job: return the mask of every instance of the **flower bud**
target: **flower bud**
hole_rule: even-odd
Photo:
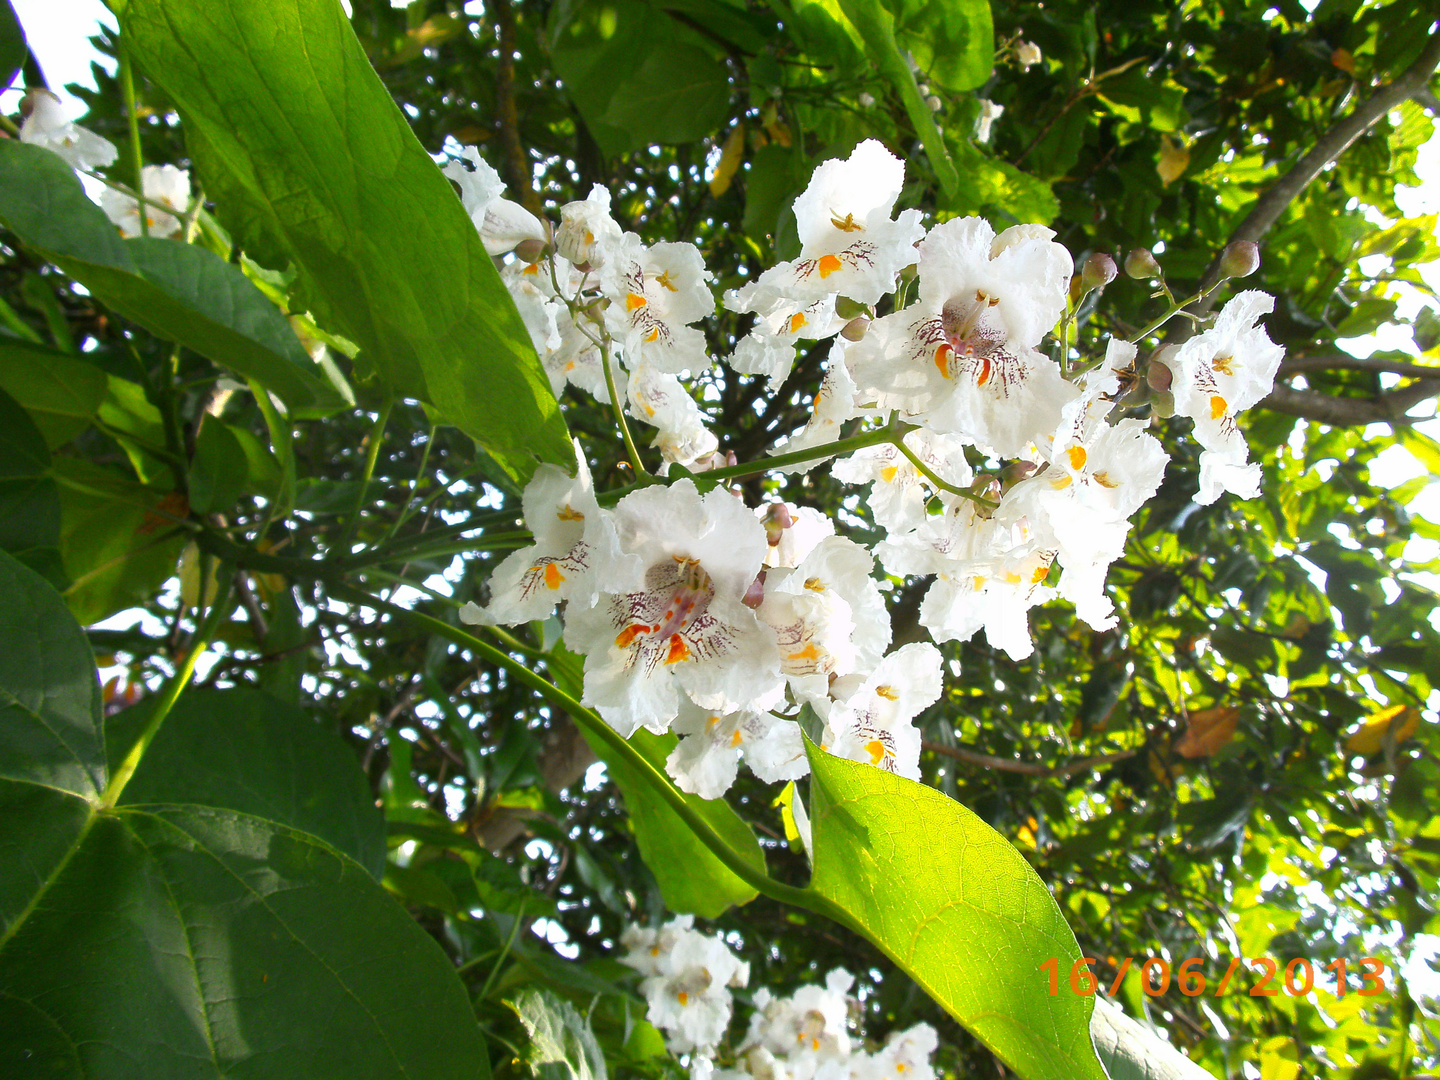
[[[1260,264],[1260,254],[1258,244],[1252,241],[1236,241],[1227,246],[1221,256],[1220,267],[1222,274],[1227,278],[1245,277],[1255,272]]]
[[[742,600],[743,604],[752,609],[758,608],[763,601],[766,572],[762,569],[748,588]]]
[[[787,504],[781,502],[768,504],[762,523],[766,533],[768,546],[775,547],[780,543],[784,530],[794,526],[794,519]]]
[[[940,112],[943,108],[943,101],[937,96],[932,94],[925,98],[925,102],[928,108],[933,112]]]
[[[839,296],[836,300],[835,308],[836,314],[839,318],[850,320],[862,315],[869,315],[870,311],[866,306],[844,296]]]
[[[531,238],[521,242],[514,250],[517,257],[528,264],[534,264],[540,262],[545,256],[547,252],[547,246],[545,242],[539,239]]]
[[[858,342],[865,336],[871,321],[867,316],[861,315],[849,321],[840,332],[842,337],[851,342]]]
[[[1040,63],[1043,58],[1041,49],[1035,43],[1028,41],[1021,41],[1016,50],[1016,59],[1020,66],[1025,69],[1035,64]]]
[[[1033,462],[1022,460],[1017,460],[1005,466],[1001,474],[1002,487],[1006,490],[1031,476],[1038,466]]]
[[[1153,391],[1160,392],[1169,392],[1173,381],[1173,370],[1159,359],[1157,353],[1157,357],[1152,357],[1146,369],[1146,382]]]
[[[1114,280],[1119,271],[1113,259],[1107,254],[1097,252],[1091,254],[1085,261],[1082,267],[1081,278],[1082,286],[1087,290],[1101,288]]]
[[[1160,266],[1149,249],[1143,248],[1138,248],[1131,251],[1125,258],[1124,267],[1126,274],[1133,279],[1153,279],[1159,277],[1161,273]]]
[[[1168,418],[1174,415],[1175,408],[1173,396],[1169,390],[1161,391],[1152,392],[1151,401],[1151,412],[1153,416],[1161,418]]]

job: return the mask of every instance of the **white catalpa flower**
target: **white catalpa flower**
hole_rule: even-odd
[[[461,620],[473,624],[516,624],[549,617],[559,602],[568,601],[573,608],[593,606],[603,589],[622,589],[639,583],[642,569],[638,558],[621,550],[618,533],[609,513],[598,507],[585,458],[577,442],[578,474],[573,478],[555,465],[541,464],[523,493],[524,517],[536,543],[507,556],[491,574],[491,603],[483,608],[471,602],[460,611]]]
[[[1040,47],[1031,41],[1021,41],[1016,50],[1016,60],[1023,70],[1042,61],[1043,57]]]
[[[659,448],[666,461],[688,466],[715,453],[719,441],[706,425],[706,416],[675,375],[661,372],[647,366],[639,366],[630,371],[627,385],[628,411],[631,416],[659,430],[650,445]]]
[[[703,705],[733,711],[774,695],[781,684],[774,635],[742,601],[762,566],[767,545],[763,527],[742,502],[718,487],[701,496],[689,479],[636,491],[621,500],[614,512],[623,550],[638,556],[644,571],[641,586],[608,591],[592,610],[567,612],[565,639],[571,648],[586,655],[583,699],[626,738],[641,726],[662,733],[678,713],[682,689]]]
[[[670,952],[683,935],[693,930],[694,915],[681,915],[657,928],[647,928],[634,924],[626,927],[620,938],[620,944],[630,951],[619,961],[648,977],[659,973],[663,956]]]
[[[862,304],[874,304],[894,287],[898,272],[915,261],[914,245],[924,234],[918,210],[905,210],[893,221],[890,216],[904,181],[904,164],[874,139],[861,142],[846,161],[828,160],[817,167],[806,190],[796,200],[794,207],[802,249],[798,261],[778,263],[725,301],[730,310],[770,313],[788,303],[806,304],[838,293]]]
[[[854,692],[831,706],[823,737],[824,749],[837,756],[867,763],[918,781],[921,738],[912,720],[939,697],[942,689],[941,655],[933,644],[912,643],[886,656]]]
[[[795,568],[767,570],[763,600],[756,614],[774,630],[780,654],[780,669],[798,700],[819,704],[827,699],[831,678],[874,670],[890,642],[889,615],[872,573],[874,559],[866,548],[848,539],[832,536],[822,541]]]
[[[749,967],[732,953],[721,939],[686,929],[678,934],[673,946],[656,956],[656,971],[641,981],[640,990],[647,1000],[647,1019],[666,1034],[667,1044],[674,1054],[692,1052],[707,1056],[723,1038],[732,1014],[731,988],[745,987],[749,978]]]
[[[60,99],[48,90],[38,89],[27,95],[30,106],[30,113],[21,124],[19,137],[22,142],[40,146],[55,152],[74,169],[87,171],[110,165],[118,155],[116,147],[105,138],[69,120]]]
[[[578,386],[605,403],[610,403],[600,347],[576,326],[565,303],[556,295],[555,282],[572,298],[577,293],[584,276],[562,258],[554,256],[556,278],[553,282],[548,264],[512,261],[502,268],[501,275],[529,332],[557,399],[567,383]]]
[[[816,1058],[843,1058],[851,1054],[851,1042],[848,1030],[849,994],[855,978],[845,970],[837,968],[829,972],[823,987],[812,984],[803,986],[788,998],[774,998],[766,988],[758,989],[754,996],[756,1011],[752,1016],[744,1043],[747,1053],[757,1048],[788,1059],[804,1073],[812,1075]],[[804,1066],[799,1059],[809,1059]]]
[[[763,375],[767,377],[767,389],[773,394],[790,374],[794,363],[796,343],[801,340],[821,340],[839,333],[847,323],[835,313],[835,295],[828,295],[807,304],[786,301],[778,302],[767,312],[758,313],[757,321],[751,332],[738,342],[727,363],[740,374]],[[737,295],[731,292],[727,300]]]
[[[835,535],[834,520],[814,508],[796,506],[783,502],[767,503],[755,510],[764,525],[769,546],[765,561],[767,567],[796,567],[823,539]]]
[[[647,247],[635,233],[626,233],[608,256],[600,276],[601,293],[611,302],[604,315],[610,332],[620,342],[628,367],[645,365],[663,373],[699,372],[711,366],[704,333],[689,325],[714,313],[714,298],[706,282],[711,278],[695,245],[686,243],[661,243]]]
[[[1221,310],[1213,327],[1184,343],[1171,362],[1175,372],[1171,388],[1176,414],[1193,417],[1195,437],[1202,446],[1200,488],[1195,500],[1203,504],[1213,503],[1226,490],[1244,499],[1258,495],[1261,476],[1259,464],[1248,464],[1248,448],[1235,420],[1236,415],[1261,401],[1271,390],[1285,350],[1271,341],[1257,320],[1273,310],[1274,298],[1253,289],[1235,295]]]
[[[895,409],[934,430],[959,435],[1002,458],[1018,456],[1029,442],[1055,430],[1062,407],[1078,393],[1053,362],[1035,348],[1064,311],[1073,260],[1063,247],[1051,241],[1052,231],[1038,226],[1015,226],[996,236],[986,221],[973,217],[948,221],[934,228],[920,246],[918,303],[875,322],[851,359],[861,399],[872,401],[883,410]]]
[[[993,123],[1000,118],[1005,111],[1005,107],[983,97],[980,101],[980,109],[975,128],[975,141],[979,143],[985,143],[990,140]]]
[[[935,1080],[935,1072],[930,1060],[938,1045],[938,1032],[928,1024],[919,1023],[906,1030],[891,1033],[883,1047],[869,1058],[868,1067],[863,1072],[863,1080]]]
[[[809,769],[799,725],[765,711],[745,710],[723,714],[683,701],[672,729],[683,737],[667,759],[666,770],[682,791],[694,793],[707,800],[721,797],[735,781],[741,756],[757,778],[770,784],[808,776]]]
[[[182,228],[181,218],[189,207],[191,198],[189,171],[170,165],[146,165],[141,172],[145,200],[146,230],[151,237],[171,237]],[[139,202],[132,196],[108,186],[100,195],[100,206],[125,237],[136,237],[142,234]],[[168,213],[159,206],[167,207],[175,213]]]
[[[842,436],[842,425],[857,415],[856,386],[846,362],[846,343],[838,340],[832,346],[827,360],[826,373],[812,403],[812,417],[802,431],[771,451],[772,455],[788,454],[839,440]],[[823,459],[818,457],[805,462],[777,467],[780,471],[806,473]]]
[[[610,214],[611,200],[609,192],[596,183],[587,199],[571,202],[561,208],[561,223],[555,238],[556,249],[560,255],[579,268],[596,269],[603,266],[609,253],[621,241],[622,231]]]
[[[522,205],[500,196],[506,187],[498,173],[482,158],[474,147],[465,147],[459,160],[452,160],[441,172],[458,186],[463,206],[481,236],[486,252],[493,256],[509,252],[525,240],[549,241],[549,232],[544,223]]]
[[[927,518],[926,504],[934,492],[929,482],[897,447],[889,443],[863,449],[832,464],[831,474],[843,482],[853,484],[872,484],[867,500],[877,524],[891,531],[905,531],[919,527]],[[975,479],[965,456],[965,442],[959,437],[918,429],[906,433],[902,441],[936,475],[954,486],[967,488]]]

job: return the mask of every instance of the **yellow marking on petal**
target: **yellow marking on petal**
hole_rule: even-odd
[[[1078,471],[1083,468],[1086,463],[1088,457],[1087,452],[1083,446],[1072,446],[1066,450],[1066,455],[1069,461],[1071,468]]]
[[[1210,411],[1212,420],[1217,420],[1224,416],[1228,410],[1228,402],[1221,396],[1215,395],[1210,398]]]
[[[1048,574],[1049,570],[1049,565],[1039,565],[1032,574],[1031,584],[1037,584],[1043,581]]]
[[[1102,486],[1108,489],[1113,489],[1120,486],[1120,482],[1112,479],[1104,472],[1098,472],[1093,475],[1093,479]]]
[[[982,359],[981,373],[977,380],[977,387],[982,387],[988,383],[991,377],[993,370],[993,362],[988,358]]]
[[[809,590],[818,592],[822,592],[826,591],[826,587],[823,581],[817,576],[812,576],[804,581],[804,587]]]
[[[988,579],[984,576],[980,575],[975,575],[972,579],[972,588],[977,591],[983,589]]]
[[[893,482],[898,472],[898,466],[891,465],[881,468],[880,475],[882,481],[888,483]]]
[[[647,343],[652,343],[659,339],[658,338],[660,333],[658,326],[652,330],[643,340]]]
[[[707,727],[712,729],[721,722],[721,717],[717,715],[712,715],[707,720]]]
[[[572,361],[568,361],[563,369],[564,373],[568,373],[574,370],[576,366],[576,362]]]
[[[682,662],[691,658],[690,651],[680,634],[673,634],[670,639],[668,652],[663,664],[670,665]]]
[[[869,753],[872,765],[880,765],[886,756],[886,749],[882,741],[875,739],[865,744],[865,749]],[[815,1046],[818,1050],[818,1039]]]
[[[1022,583],[1022,579],[1020,575],[1012,571],[1007,571],[1002,576],[1002,580],[1011,585],[1017,585]]]
[[[797,652],[787,655],[787,660],[795,661],[798,660],[806,660],[811,661],[820,659],[824,654],[816,646],[812,641]]]
[[[897,1073],[902,1073],[906,1070],[906,1066],[902,1063],[896,1063],[896,1066],[895,1066]]]
[[[593,244],[595,241],[594,233],[587,229],[584,234],[584,243],[588,245]]]
[[[877,695],[888,700],[893,701],[898,700],[899,696],[898,692],[892,687],[888,685],[883,685],[876,687],[875,692]]]
[[[659,275],[656,279],[656,283],[662,286],[672,292],[677,292],[678,288],[672,281],[670,277],[670,272],[667,270]]]
[[[654,956],[658,956],[660,952],[660,947],[657,945],[653,945],[650,950],[650,955]]]
[[[737,728],[732,734],[730,741],[730,744],[732,748],[740,746],[743,742],[743,733]]]
[[[1057,490],[1062,490],[1069,486],[1072,482],[1071,475],[1064,473],[1060,473],[1053,477],[1051,481],[1051,486]]]
[[[646,305],[648,302],[645,297],[634,292],[629,292],[626,297],[625,304],[627,312],[635,310]]]
[[[817,264],[819,275],[822,280],[826,278],[830,275],[841,270],[843,265],[838,257],[832,254],[827,254],[820,257]]]
[[[797,312],[789,319],[789,332],[793,334],[799,331],[807,322],[807,318],[803,312]]]
[[[540,272],[540,263],[532,263],[534,264],[529,264],[521,271],[522,275],[538,275]]]
[[[552,562],[546,565],[544,569],[544,578],[546,586],[551,590],[556,590],[566,580],[565,577],[556,564]]]
[[[689,996],[686,991],[680,990],[682,991],[677,992],[677,999],[682,1006],[687,1005]]]
[[[635,624],[622,631],[615,639],[615,647],[623,649],[629,647],[634,641],[637,636],[650,631],[650,627],[640,624]]]
[[[937,347],[934,356],[934,362],[942,377],[949,379],[953,377],[951,364],[954,353],[953,347],[947,343],[943,343]]]

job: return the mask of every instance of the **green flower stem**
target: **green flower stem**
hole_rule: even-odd
[[[783,884],[747,863],[716,831],[713,826],[694,811],[666,775],[641,755],[597,714],[505,652],[470,633],[425,614],[400,607],[353,588],[338,584],[328,587],[332,598],[371,608],[422,626],[500,667],[562,709],[590,733],[627,761],[657,792],[724,866],[746,883],[767,897],[821,914],[854,928],[848,916],[832,903],[812,891]]]
[[[366,454],[360,484],[348,523],[343,531],[340,547],[348,553],[360,526],[369,486],[374,473],[384,433],[393,405],[393,399],[387,398],[377,414],[366,440]]]
[[[917,470],[928,481],[938,489],[969,500],[990,509],[996,508],[998,503],[984,498],[971,491],[946,482],[935,473],[904,443],[903,438],[911,429],[892,433],[891,443]]]
[[[1227,279],[1223,279],[1207,289],[1202,290],[1184,300],[1176,301],[1162,280],[1160,284],[1170,305],[1164,313],[1134,336],[1132,343],[1138,345],[1176,315],[1185,311],[1189,306],[1202,300],[1219,288]]]
[[[251,377],[247,382],[265,421],[273,449],[281,467],[282,476],[279,498],[270,503],[265,524],[259,535],[263,537],[272,522],[289,516],[297,491],[297,475],[293,442],[293,430],[288,420],[279,413],[264,386]]]
[[[159,729],[190,680],[199,657],[205,651],[223,619],[229,613],[234,574],[231,565],[222,564],[218,575],[219,589],[211,607],[191,640],[186,657],[161,692],[136,744],[113,774],[101,798],[101,807],[108,809],[115,806]],[[209,576],[207,560],[202,560],[201,573],[202,589]]]
[[[128,122],[130,147],[140,230],[140,236],[149,237],[143,181],[143,158],[133,74],[133,69],[126,37],[122,34],[118,42],[118,54],[121,89]]]
[[[426,476],[428,463],[436,432],[436,426],[432,424],[428,432],[415,477],[410,483],[405,503],[386,537],[386,543],[393,541],[397,533],[411,515],[413,502],[421,479]]]
[[[653,479],[644,467],[625,416],[624,404],[617,394],[617,388],[614,376],[608,334],[598,342],[601,352],[603,369],[615,419],[622,436],[633,472],[639,483],[649,484]]]

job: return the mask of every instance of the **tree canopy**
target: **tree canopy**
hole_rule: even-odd
[[[0,8],[3,74],[32,91],[0,140],[0,1070],[15,1076],[705,1077],[700,1059],[765,1080],[744,1023],[838,967],[856,977],[833,1027],[881,1070],[922,1060],[887,1034],[933,1025],[935,1073],[950,1077],[1417,1077],[1440,1069],[1440,1002],[1401,975],[1434,942],[1440,861],[1439,524],[1421,513],[1440,449],[1423,425],[1440,395],[1440,301],[1420,269],[1440,259],[1436,220],[1402,208],[1439,106],[1440,24],[1428,2],[1070,0],[992,5],[983,0],[352,0],[109,0],[120,22],[79,129],[57,114],[10,5]],[[714,582],[677,548],[673,599],[716,603],[719,559],[812,514],[867,550],[896,540],[884,511],[825,464],[776,468],[832,442],[901,452],[929,414],[848,413],[824,428],[840,357],[926,301],[907,243],[880,300],[828,296],[829,336],[785,341],[793,368],[684,367],[683,408],[635,382],[646,337],[613,329],[682,275],[680,259],[616,292],[574,232],[610,220],[649,253],[694,244],[713,278],[690,331],[706,357],[733,357],[766,312],[717,298],[816,259],[801,197],[823,163],[856,157],[903,160],[895,219],[1067,252],[1057,309],[1026,348],[1074,382],[1102,371],[1108,342],[1137,348],[1093,407],[1170,458],[1102,582],[1115,624],[1079,612],[1052,550],[1028,585],[1068,596],[1028,609],[1029,652],[998,640],[1004,598],[947,641],[926,612],[933,571],[862,570],[891,657],[932,649],[943,683],[915,716],[918,780],[837,749],[839,682],[782,693],[754,713],[804,731],[803,779],[741,773],[720,798],[703,798],[672,764],[701,735],[617,723],[634,698],[604,698],[568,609],[495,626],[512,552],[540,550],[539,484],[566,484],[560,524],[694,493],[673,515],[762,511],[712,536]],[[1206,494],[1212,465],[1182,397],[1190,352],[1238,293],[1274,296],[1263,330],[1285,351],[1271,388],[1237,422],[1261,475],[1259,495]],[[750,967],[731,1036],[686,1046],[658,1016],[636,938],[686,914]],[[978,446],[916,463],[921,522],[990,511],[1059,460],[1028,442],[1014,453]],[[938,308],[926,375],[975,342],[986,298],[962,319]],[[924,682],[913,670],[877,688],[874,663],[844,674],[890,701]],[[683,411],[712,440],[681,450],[654,408]],[[1396,487],[1373,464],[1398,447],[1425,471]],[[478,159],[497,171],[511,203],[477,202]],[[663,672],[701,646],[676,634],[648,666]],[[537,554],[527,573],[577,576],[588,567]],[[1350,341],[1379,331],[1407,345],[1355,356]],[[982,386],[1009,352],[970,350]],[[834,231],[862,227],[825,203]],[[569,322],[589,343],[560,353]],[[774,594],[782,560],[757,578]]]

